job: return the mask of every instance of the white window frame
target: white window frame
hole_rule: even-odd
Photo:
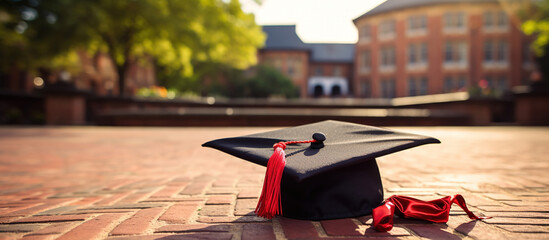
[[[407,22],[406,35],[410,37],[417,36],[422,36],[427,35],[428,29],[428,20],[427,15],[422,14],[424,15],[414,15],[410,16],[407,18]]]
[[[486,33],[505,33],[509,32],[510,26],[509,20],[510,22],[510,20],[506,13],[502,10],[496,11],[492,10],[488,10],[483,13],[482,17],[482,21],[483,31]],[[491,24],[487,24],[488,19],[488,15],[490,15],[492,19],[491,20]],[[499,24],[503,22],[503,24]]]
[[[463,34],[467,32],[467,24],[468,24],[466,12],[460,11],[453,11],[451,12],[445,12],[443,16],[443,32],[447,34]],[[457,24],[460,22],[460,17],[461,19],[461,25]]]
[[[509,53],[510,55],[509,44],[507,40],[501,39],[489,39],[484,41],[483,48],[483,68],[488,69],[505,69],[509,67]],[[490,52],[492,59],[486,59],[486,52]]]
[[[429,94],[429,82],[427,76],[409,76],[407,80],[407,92],[408,96],[418,96],[425,95]],[[410,90],[414,90],[413,92]]]
[[[408,45],[406,59],[406,67],[408,71],[423,71],[427,69],[429,60],[428,61],[428,56],[429,52],[427,43],[425,42],[420,42],[416,43],[411,43]],[[411,63],[410,59],[410,55],[413,51],[414,52],[416,61]],[[423,50],[426,50],[425,54],[424,55]]]
[[[366,24],[368,25],[364,25],[359,28],[359,43],[367,43],[371,42],[372,36],[372,28],[370,24]]]
[[[380,86],[379,88],[380,92],[380,96],[383,98],[392,98],[396,97],[396,79],[393,77],[389,78],[382,78],[380,82]],[[389,91],[384,91],[386,90],[390,90],[390,94],[385,94],[386,92],[389,93]]]
[[[468,62],[468,45],[466,41],[446,41],[443,46],[443,68],[446,70],[457,70],[455,69],[463,70],[467,68]],[[449,61],[447,59],[447,53],[448,43],[451,47],[452,57],[453,59]]]
[[[379,53],[379,71],[383,73],[385,73],[394,72],[396,67],[396,51],[395,46],[384,46],[386,47],[381,47]]]
[[[372,59],[371,50],[367,49],[369,50],[364,50],[360,51],[360,57],[359,61],[360,63],[359,70],[360,68],[360,73],[365,74],[367,74],[371,72],[371,67]]]
[[[391,40],[395,38],[396,34],[396,21],[393,19],[386,19],[388,20],[381,21],[379,25],[378,38],[378,40],[382,41]]]

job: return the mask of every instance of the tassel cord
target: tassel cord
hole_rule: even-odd
[[[254,212],[259,216],[265,218],[270,219],[277,215],[282,215],[281,194],[280,185],[284,169],[286,163],[285,154],[286,145],[290,144],[309,143],[316,142],[316,140],[308,140],[304,141],[294,141],[280,142],[273,145],[274,151],[272,155],[269,159],[267,165],[263,187],[258,203]]]

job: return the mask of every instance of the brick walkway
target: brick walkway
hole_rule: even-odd
[[[405,239],[549,239],[549,128],[488,127],[480,128],[443,127],[437,128],[395,128],[400,130],[433,136],[442,140],[443,144],[425,146],[384,157],[378,160],[382,174],[386,197],[395,194],[409,195],[427,200],[457,193],[463,194],[474,212],[495,217],[484,221],[470,221],[455,204],[448,224],[432,224],[415,220],[396,219],[395,228],[389,233],[377,233],[370,228],[371,217],[314,222],[279,218],[269,221],[251,215],[261,187],[264,168],[247,162],[241,161],[215,150],[200,147],[201,143],[212,139],[264,131],[266,128],[111,128],[78,127],[70,128],[0,128],[0,239],[251,239],[329,239],[381,237]]]

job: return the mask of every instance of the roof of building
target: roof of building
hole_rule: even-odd
[[[296,32],[295,25],[272,25],[270,26],[262,26],[262,30],[266,33],[267,37],[264,48],[262,49],[271,50],[309,50],[308,46],[300,39]]]
[[[296,50],[311,51],[311,61],[316,62],[353,62],[354,58],[354,44],[324,43],[316,43],[312,44],[304,43],[299,37],[296,32],[296,25],[273,25],[269,26],[262,26],[263,31],[266,33],[267,37],[263,50]]]
[[[355,21],[364,17],[382,13],[390,12],[391,11],[409,8],[418,7],[437,4],[458,3],[470,3],[493,2],[498,2],[498,0],[386,0],[386,1],[355,19],[352,21]]]
[[[355,46],[354,44],[336,44],[320,43],[315,44],[308,44],[312,51],[311,57],[311,61],[316,62],[353,62],[354,58]]]

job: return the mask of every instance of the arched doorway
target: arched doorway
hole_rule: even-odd
[[[307,88],[308,96],[317,98],[320,97],[341,97],[349,95],[348,82],[346,78],[339,77],[314,76],[308,79]]]
[[[341,96],[342,92],[341,87],[338,85],[336,85],[332,87],[331,96],[335,97],[340,96]]]
[[[313,96],[316,97],[320,97],[324,95],[324,91],[322,86],[320,85],[316,85],[314,88],[313,92]]]

